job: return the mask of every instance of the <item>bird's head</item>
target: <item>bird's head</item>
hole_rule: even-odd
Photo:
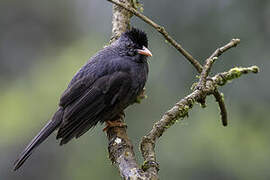
[[[152,54],[148,48],[148,41],[146,33],[138,29],[134,28],[132,28],[132,29],[122,34],[118,41],[119,41],[119,45],[121,46],[122,52],[123,55],[133,57],[132,59],[138,59],[136,60],[142,59],[146,59],[146,57],[152,56]]]

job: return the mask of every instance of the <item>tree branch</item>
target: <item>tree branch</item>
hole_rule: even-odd
[[[240,43],[240,39],[232,39],[229,43],[222,47],[217,49],[210,57],[206,59],[205,64],[201,73],[199,84],[198,83],[198,88],[205,87],[206,79],[208,76],[211,70],[212,66],[219,56],[223,54],[225,52],[233,47],[235,47]]]
[[[205,64],[201,73],[200,79],[197,87],[195,88],[201,89],[206,88],[206,81],[209,74],[214,63],[218,58],[221,55],[225,52],[233,47],[235,47],[240,43],[240,39],[232,39],[229,43],[224,46],[217,49],[216,50],[208,59],[207,57]],[[223,126],[227,126],[228,122],[227,117],[227,112],[226,107],[223,96],[222,95],[218,90],[217,87],[212,93],[218,103],[220,110],[221,118]],[[200,99],[200,103],[202,104],[202,107],[205,107],[205,100],[206,96]]]
[[[139,166],[136,161],[135,155],[132,143],[128,137],[127,132],[127,127],[112,127],[107,130],[108,148],[109,156],[113,164],[117,166],[120,174],[123,179],[128,180],[147,180],[151,179],[154,180],[158,179],[157,174],[149,173],[145,173]],[[132,13],[122,8],[117,5],[113,5],[112,31],[112,34],[110,42],[111,43],[118,39],[123,32],[127,31],[130,27],[130,18],[132,17]],[[119,0],[131,7],[134,5],[132,0]],[[120,115],[117,120],[124,122],[124,118]]]
[[[130,12],[122,8],[117,5],[113,5],[112,22],[112,34],[110,42],[111,43],[118,39],[122,33],[126,31],[126,30],[130,28],[130,20],[133,14]],[[132,0],[120,0],[118,1],[122,1],[129,5],[130,7],[134,6]]]
[[[162,136],[164,132],[178,120],[188,115],[188,111],[193,107],[194,103],[200,103],[204,106],[206,97],[210,95],[213,95],[218,103],[220,108],[223,125],[227,125],[227,112],[222,94],[218,91],[218,87],[224,85],[229,81],[238,78],[243,74],[251,73],[258,73],[259,69],[256,65],[248,68],[237,67],[233,68],[226,72],[220,73],[212,77],[208,77],[213,64],[221,54],[240,43],[240,39],[234,39],[223,47],[219,48],[205,61],[204,67],[186,51],[166,32],[164,28],[140,13],[134,8],[133,0],[107,0],[110,2],[114,3],[113,9],[112,30],[112,35],[110,43],[114,41],[124,32],[130,27],[130,19],[133,13],[134,14],[153,27],[164,36],[164,38],[176,48],[196,69],[200,74],[200,78],[191,94],[182,99],[163,115],[161,119],[155,123],[151,131],[147,135],[143,137],[140,146],[141,153],[144,159],[144,163],[141,169],[136,160],[135,155],[133,150],[133,146],[126,132],[127,127],[113,127],[108,129],[107,134],[109,144],[108,146],[109,156],[112,162],[117,166],[121,176],[126,180],[158,180],[158,174],[159,166],[156,160],[155,145],[158,138]],[[124,118],[120,115],[118,119],[124,122]]]
[[[141,19],[148,24],[155,28],[158,32],[162,34],[167,41],[173,46],[189,61],[196,69],[199,73],[202,71],[202,67],[200,63],[178,43],[170,36],[163,26],[161,26],[156,23],[149,18],[142,14],[134,8],[128,4],[121,2],[118,0],[108,0],[108,1],[121,7],[127,10],[135,15]]]
[[[221,119],[223,126],[227,126],[228,125],[227,114],[226,106],[224,100],[223,94],[221,93],[216,89],[213,93],[213,95],[218,103],[219,104]]]
[[[154,162],[156,161],[155,146],[157,139],[163,135],[163,133],[179,119],[183,119],[184,117],[188,115],[188,111],[192,108],[195,102],[200,102],[200,99],[205,97],[211,94],[216,91],[216,87],[225,85],[227,82],[239,77],[243,74],[251,73],[258,73],[259,70],[257,66],[253,66],[246,68],[239,68],[237,67],[232,69],[227,72],[225,72],[218,74],[212,78],[208,80],[206,84],[206,88],[200,89],[196,89],[190,94],[176,103],[174,107],[167,111],[158,122],[155,123],[151,131],[145,136],[142,139],[140,148],[145,161]],[[155,166],[149,167],[156,168]],[[152,164],[154,163],[149,163]]]

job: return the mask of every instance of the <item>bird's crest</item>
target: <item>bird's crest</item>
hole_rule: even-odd
[[[146,33],[144,31],[134,28],[132,28],[132,29],[126,32],[125,35],[127,35],[132,41],[140,46],[143,46],[148,47],[148,41]]]

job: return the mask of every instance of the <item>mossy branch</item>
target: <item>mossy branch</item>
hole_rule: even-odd
[[[188,115],[188,111],[192,108],[195,103],[201,103],[201,98],[205,99],[209,95],[217,93],[217,86],[224,86],[227,82],[240,77],[241,75],[246,74],[251,72],[256,74],[258,71],[258,66],[253,66],[251,67],[244,68],[238,67],[234,68],[226,72],[221,73],[211,78],[208,78],[205,87],[200,89],[195,89],[193,92],[182,99],[163,115],[161,119],[157,122],[154,125],[150,132],[145,136],[142,139],[140,148],[143,156],[146,162],[156,162],[155,145],[157,139],[163,135],[163,133],[179,119],[182,119]],[[221,97],[216,97],[220,102],[224,102],[224,99]],[[223,119],[223,124],[226,125],[225,119]],[[154,165],[152,168],[156,168],[156,164],[152,163]],[[224,105],[220,105],[220,107],[225,107]]]
[[[111,42],[115,41],[118,37],[130,27],[130,19],[134,13],[135,15],[153,27],[164,36],[164,38],[176,48],[194,67],[200,74],[199,81],[192,86],[192,92],[177,103],[169,110],[165,113],[159,121],[154,124],[150,132],[142,138],[140,148],[144,161],[143,165],[140,167],[136,160],[132,144],[126,132],[126,127],[115,127],[108,129],[107,134],[109,145],[108,147],[110,160],[118,167],[121,177],[127,180],[158,180],[158,174],[159,166],[156,160],[155,145],[157,141],[169,127],[171,127],[177,120],[182,119],[187,116],[189,111],[195,103],[200,103],[204,108],[207,95],[213,95],[214,96],[219,105],[221,113],[220,112],[223,125],[227,125],[227,112],[224,100],[224,96],[219,92],[218,88],[225,85],[228,82],[240,77],[241,75],[249,73],[258,73],[260,69],[256,66],[253,66],[245,68],[241,67],[236,67],[225,72],[219,73],[211,77],[209,75],[214,62],[225,52],[240,43],[240,39],[233,39],[226,45],[217,49],[210,57],[206,59],[204,66],[203,66],[195,59],[178,43],[170,36],[164,28],[153,21],[136,10],[136,8],[140,8],[143,6],[136,0],[106,0],[115,4],[113,6],[112,33]],[[118,120],[125,121],[120,115]]]
[[[144,172],[142,168],[138,164],[136,160],[134,151],[132,143],[127,134],[127,127],[123,126],[124,127],[114,127],[110,128],[106,131],[108,140],[108,150],[110,159],[118,168],[120,174],[123,179],[128,180],[158,180],[157,173],[150,173]],[[112,31],[112,34],[110,42],[111,43],[118,39],[123,32],[127,31],[130,27],[130,19],[133,14],[117,5],[113,5]],[[139,7],[134,0],[118,0],[120,1],[128,6],[133,7]],[[117,120],[124,122],[124,118],[120,115]],[[146,95],[142,94],[142,97],[138,97],[138,102]]]

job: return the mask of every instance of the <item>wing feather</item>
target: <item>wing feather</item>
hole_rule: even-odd
[[[65,107],[73,102],[81,96],[95,81],[95,79],[91,76],[87,76],[83,78],[79,80],[78,80],[71,85],[65,90],[60,99],[59,106],[64,107]]]
[[[57,136],[58,139],[61,139],[60,145],[65,144],[69,141],[74,137],[78,137],[82,135],[94,126],[99,122],[103,123],[104,121],[112,119],[126,107],[129,105],[129,91],[131,87],[131,78],[129,74],[125,72],[116,72],[110,75],[106,75],[98,79],[87,89],[76,99],[65,108],[62,125],[61,123]],[[67,94],[66,97],[71,96]]]

